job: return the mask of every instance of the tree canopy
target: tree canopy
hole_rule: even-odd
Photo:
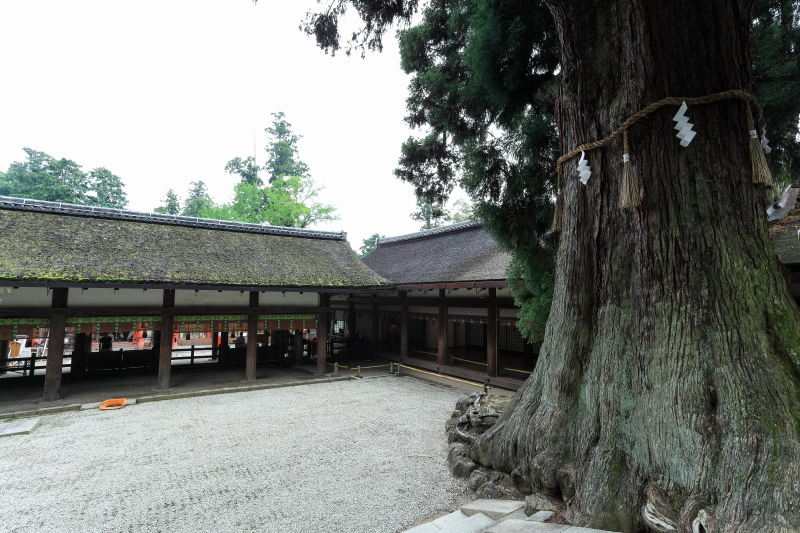
[[[308,165],[299,158],[297,143],[301,137],[293,133],[290,122],[286,121],[284,112],[273,113],[273,124],[264,130],[270,134],[270,142],[266,148],[268,159],[264,167],[258,167],[253,157],[231,159],[224,168],[228,173],[239,178],[239,182],[235,184],[233,198],[230,202],[215,204],[208,198],[204,197],[201,208],[195,216],[254,223],[266,223],[279,226],[305,228],[324,222],[338,219],[335,207],[319,202],[319,195],[323,188],[319,187],[311,176]],[[258,174],[262,170],[268,174],[266,186]],[[190,192],[190,197],[197,195]],[[186,207],[183,214],[187,214]]]
[[[82,166],[72,160],[64,158],[57,159],[43,152],[23,147],[27,157],[26,161],[12,163],[5,174],[0,174],[0,194],[10,196],[60,202],[116,208],[125,208],[128,202],[123,183],[119,177],[104,167],[95,168],[87,173],[82,170]]]

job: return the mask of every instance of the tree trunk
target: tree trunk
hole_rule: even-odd
[[[510,473],[514,468],[529,479],[535,491],[564,499],[567,518],[575,524],[631,532],[646,526],[657,531],[789,531],[800,525],[800,496],[795,485],[800,477],[800,315],[778,271],[766,226],[763,189],[752,184],[745,110],[740,100],[690,106],[687,113],[698,134],[687,148],[680,147],[672,119],[678,106],[664,107],[630,129],[631,157],[642,191],[642,207],[621,210],[617,205],[622,171],[622,140],[586,153],[593,174],[586,187],[577,180],[577,157],[564,164],[564,214],[552,311],[536,369],[495,426],[477,440],[470,453],[475,461]],[[731,89],[751,90],[749,44],[751,2],[714,0],[550,1],[561,43],[562,79],[556,114],[564,153],[580,144],[604,138],[634,112],[666,96],[702,96]]]

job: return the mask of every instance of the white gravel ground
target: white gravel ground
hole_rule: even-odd
[[[446,466],[445,421],[463,393],[410,378],[380,378],[147,403],[107,412],[96,410],[48,415],[32,434],[0,439],[0,532],[219,532],[264,531],[299,532],[395,532],[437,512],[455,510],[457,498],[465,493],[465,481],[453,479]]]

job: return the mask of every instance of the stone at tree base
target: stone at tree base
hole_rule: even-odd
[[[478,513],[482,513],[495,520],[499,520],[516,511],[523,508],[525,502],[519,501],[507,500],[479,499],[461,507],[461,512],[468,516]]]
[[[448,454],[447,459],[450,466],[452,467],[453,463],[460,457],[464,455],[465,449],[465,445],[459,442],[451,443],[448,449]]]
[[[534,494],[526,497],[525,500],[525,511],[526,515],[532,515],[538,511],[557,511],[563,506],[558,500],[539,494]]]
[[[456,477],[462,477],[467,478],[472,472],[478,468],[478,465],[470,460],[464,457],[459,457],[452,465],[452,474]]]
[[[511,474],[511,478],[514,485],[522,494],[529,495],[533,492],[532,486],[528,477],[521,473],[518,469],[514,469]]]
[[[459,422],[459,418],[457,417],[456,417],[448,419],[445,423],[445,431],[448,432],[457,426]]]
[[[454,426],[453,428],[449,430],[448,435],[448,443],[459,442],[464,442],[468,444],[471,444],[471,439],[469,439],[460,433]]]
[[[531,521],[538,522],[544,522],[551,517],[554,513],[554,511],[538,511],[525,520]]]
[[[477,494],[480,498],[489,499],[499,499],[503,498],[506,494],[505,490],[499,485],[492,482],[488,482],[481,485],[477,490]]]
[[[463,412],[467,410],[474,402],[478,398],[478,393],[474,393],[457,401],[456,405],[456,409]]]
[[[478,431],[482,433],[486,431],[496,423],[499,417],[499,413],[492,413],[492,414],[476,416],[474,421],[472,422],[472,426]]]
[[[533,522],[525,520],[508,520],[499,523],[491,528],[485,530],[485,533],[558,533],[573,529],[572,526],[559,524],[549,524],[538,522]]]
[[[485,483],[489,481],[489,477],[484,471],[480,470],[474,470],[470,475],[468,482],[468,487],[472,490],[476,490]]]

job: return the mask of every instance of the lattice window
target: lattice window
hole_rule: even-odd
[[[371,340],[372,332],[372,323],[371,314],[363,312],[357,312],[356,321],[356,331],[361,334],[361,338],[365,341]]]
[[[333,327],[331,333],[334,334],[338,331],[346,331],[347,319],[347,312],[343,311],[335,310],[334,313]]]
[[[401,310],[401,306],[399,305],[379,305],[379,310],[382,312],[400,312]]]
[[[457,307],[448,307],[448,315],[453,316],[469,316],[484,317],[488,317],[488,308],[479,308]]]
[[[414,313],[420,314],[424,314],[437,315],[438,313],[438,307],[430,306],[409,306],[409,312]]]
[[[372,305],[368,304],[357,304],[353,306],[355,310],[367,311],[371,311],[372,309]]]
[[[499,317],[504,318],[518,318],[519,312],[519,308],[500,308],[499,311]]]
[[[465,326],[465,341],[468,346],[481,347],[485,346],[484,339],[484,329],[482,324],[466,323]]]
[[[498,333],[498,346],[500,350],[504,350],[518,352],[524,352],[524,340],[518,329],[506,325],[502,326],[499,326]]]

